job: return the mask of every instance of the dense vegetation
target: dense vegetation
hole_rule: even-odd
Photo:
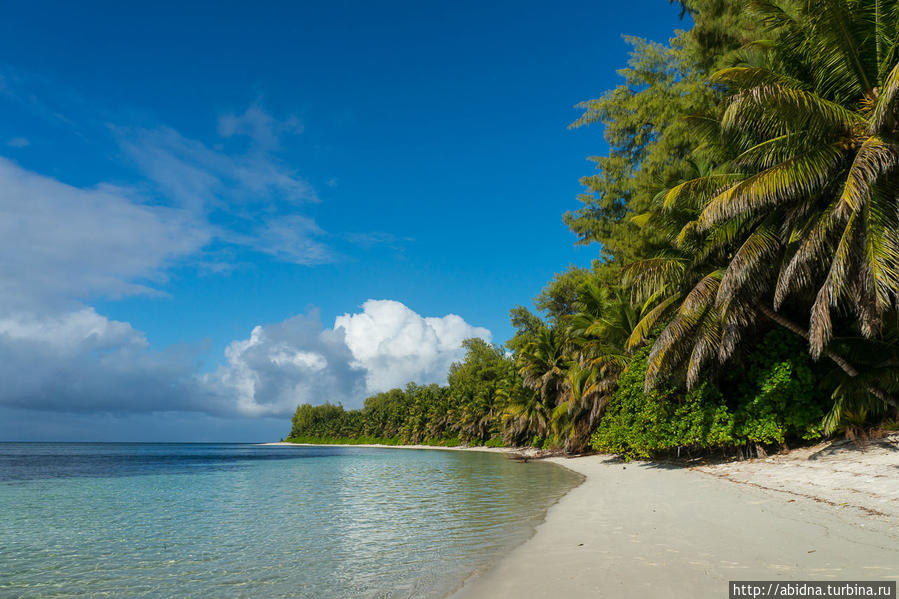
[[[595,160],[599,173],[583,178],[582,207],[563,216],[581,244],[597,244],[601,255],[591,269],[571,269],[556,276],[535,299],[536,312],[517,305],[510,314],[518,333],[503,348],[470,339],[465,360],[451,368],[447,387],[415,385],[370,397],[359,412],[328,405],[298,407],[291,436],[300,439],[386,439],[392,442],[516,444],[559,447],[572,452],[594,449],[643,457],[719,450],[741,454],[896,418],[899,383],[899,207],[899,2],[884,0],[692,0],[681,3],[694,24],[665,45],[636,40],[623,85],[581,105],[585,113],[572,126],[602,125],[610,151]]]

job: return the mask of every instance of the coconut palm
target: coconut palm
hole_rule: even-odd
[[[553,413],[553,422],[557,437],[564,440],[566,450],[573,453],[583,451],[600,418],[603,409],[615,389],[618,376],[627,362],[624,347],[638,321],[638,317],[628,297],[620,288],[600,284],[594,280],[588,280],[578,290],[575,304],[577,311],[568,321],[567,333],[573,355],[566,378],[563,397]]]
[[[565,352],[568,340],[564,330],[560,328],[545,328],[538,333],[535,338],[524,347],[519,356],[520,370],[524,385],[536,391],[551,409],[557,405],[565,390],[565,378],[569,365],[569,359]]]
[[[879,384],[845,358],[846,340],[834,338],[837,328],[848,338],[860,332],[860,341],[881,344],[885,336],[895,334],[899,267],[899,3],[885,0],[827,0],[819,2],[755,2],[753,6],[771,37],[746,52],[746,62],[716,73],[711,82],[725,92],[718,128],[719,155],[730,156],[709,173],[667,189],[659,213],[695,206],[699,214],[678,233],[676,248],[687,255],[632,267],[640,284],[678,305],[676,314],[654,345],[646,381],[651,384],[665,365],[689,358],[688,384],[696,382],[699,368],[716,354],[720,362],[731,355],[744,329],[763,316],[807,338],[813,357],[828,356],[872,395],[895,406],[887,380]],[[714,270],[706,259],[724,250],[727,257]],[[895,358],[892,351],[871,366],[874,371]],[[693,275],[673,285],[673,274],[690,270]],[[789,316],[804,306],[809,320]]]
[[[530,443],[534,437],[543,437],[549,429],[552,410],[545,402],[542,396],[534,390],[514,385],[504,386],[497,390],[501,402],[505,404],[503,418],[504,442],[515,445]]]

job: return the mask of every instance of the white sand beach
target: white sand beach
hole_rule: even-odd
[[[899,438],[894,437],[861,450],[844,444],[800,450],[784,456],[699,468],[689,468],[637,462],[626,463],[606,456],[551,459],[586,476],[586,480],[551,508],[534,536],[488,571],[471,576],[451,599],[634,597],[649,598],[726,597],[728,580],[896,580],[899,576]]]
[[[547,459],[586,476],[584,482],[551,507],[534,536],[487,571],[473,574],[450,599],[639,597],[643,598],[726,597],[728,580],[899,580],[899,434],[861,446],[846,442],[825,443],[766,458],[692,467],[646,462],[626,462],[608,455]],[[540,452],[507,448],[361,445],[367,447],[513,453],[535,456]]]
[[[517,449],[505,447],[465,446],[455,446],[451,447],[427,445],[397,445],[375,444],[336,444],[333,446],[346,447],[379,448],[403,449],[438,450],[461,451],[472,451],[502,453],[521,453],[530,455],[534,455],[539,452],[531,448]],[[258,444],[265,446],[321,446],[316,444],[281,442],[269,442]]]
[[[877,515],[899,522],[899,433],[861,445],[845,441],[821,444],[766,458],[701,467],[702,471],[733,482],[781,492],[785,500],[790,501],[800,498],[809,498],[843,511],[854,510],[863,515]]]

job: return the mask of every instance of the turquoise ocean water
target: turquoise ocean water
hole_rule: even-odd
[[[549,463],[516,463],[498,454],[343,447],[287,447],[232,444],[68,444],[0,443],[0,597],[140,597],[369,598],[444,597],[473,572],[485,569],[509,549],[528,539],[546,509],[580,480],[577,474]]]

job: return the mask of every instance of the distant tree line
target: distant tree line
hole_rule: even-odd
[[[510,407],[508,392],[517,377],[514,361],[501,347],[490,344],[479,338],[465,340],[466,355],[464,361],[451,365],[447,386],[407,384],[404,389],[395,389],[366,398],[362,410],[349,410],[330,404],[315,406],[304,404],[298,407],[292,422],[291,439],[318,442],[333,440],[366,443],[455,445],[464,444],[516,444],[524,440],[508,435],[503,425],[506,410]]]

